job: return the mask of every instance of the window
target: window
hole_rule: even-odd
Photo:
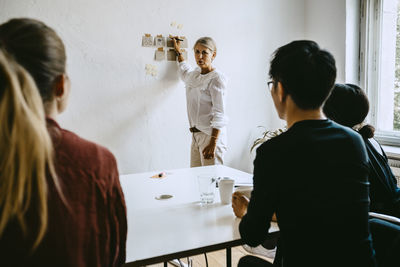
[[[387,144],[400,146],[400,0],[361,0],[360,42],[360,84],[366,91],[370,100],[370,107],[369,122],[376,127],[376,136],[382,143]]]

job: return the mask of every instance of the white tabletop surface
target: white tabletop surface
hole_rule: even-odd
[[[126,201],[128,221],[128,229],[126,263],[153,258],[234,241],[241,239],[237,228],[240,220],[235,217],[230,205],[221,205],[217,189],[216,191],[215,202],[210,205],[201,205],[199,199],[199,193],[197,181],[197,175],[209,175],[213,177],[229,177],[240,183],[252,183],[252,175],[244,172],[220,165],[204,167],[181,169],[166,171],[166,177],[161,179],[151,178],[158,171],[136,174],[124,175],[120,178]],[[164,200],[157,200],[156,197],[163,194],[168,194],[174,197]],[[270,231],[278,231],[277,225],[273,223]]]

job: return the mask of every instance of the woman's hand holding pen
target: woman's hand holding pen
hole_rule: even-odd
[[[174,45],[175,50],[178,56],[178,61],[180,62],[184,61],[184,58],[181,52],[180,47],[180,42],[184,40],[180,39],[176,36],[174,37],[172,37],[172,38]]]
[[[181,53],[180,48],[180,42],[181,38],[180,40],[177,36],[176,36],[172,37],[172,38],[174,45],[175,50],[177,53]]]

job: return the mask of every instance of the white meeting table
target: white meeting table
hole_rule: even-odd
[[[235,183],[246,184],[252,184],[252,175],[235,169],[220,165],[203,167],[181,169],[166,171],[166,177],[161,179],[157,178],[149,178],[158,171],[138,174],[122,175],[120,179],[125,196],[128,220],[128,232],[126,252],[126,266],[141,266],[163,262],[165,266],[167,261],[222,249],[227,249],[227,266],[231,267],[231,247],[243,244],[238,229],[240,219],[236,218],[230,205],[221,205],[218,190],[216,190],[215,203],[201,206],[197,181],[197,175],[209,175],[213,177],[229,177],[235,179]],[[174,196],[170,199],[156,200],[157,196],[166,194]],[[279,231],[277,224],[272,222],[270,232]]]

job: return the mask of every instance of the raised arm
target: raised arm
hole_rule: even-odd
[[[180,42],[178,37],[176,36],[174,37],[172,37],[172,38],[174,45],[175,50],[178,56],[178,62],[183,62],[184,60],[184,58],[181,52],[180,47]]]
[[[179,41],[175,39],[179,37],[173,37],[172,39],[174,43],[174,48],[178,55],[178,60],[179,64],[178,67],[178,71],[179,75],[182,80],[182,81],[186,83],[189,79],[189,76],[192,70],[190,66],[185,62],[180,50],[180,41]]]

